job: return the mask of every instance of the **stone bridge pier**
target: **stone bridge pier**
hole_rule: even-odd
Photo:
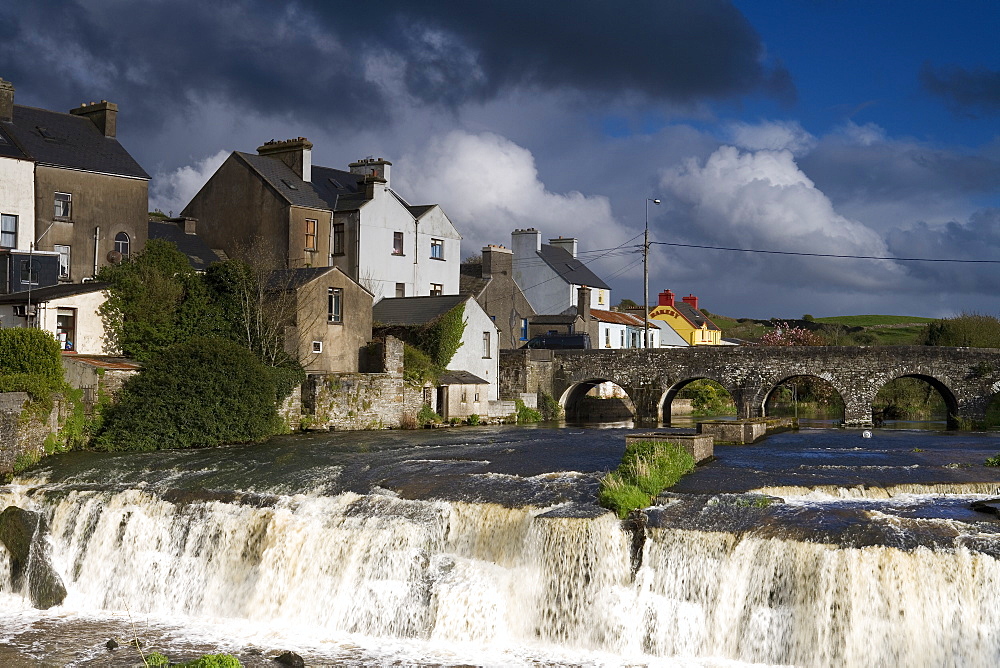
[[[668,420],[671,401],[683,387],[694,380],[709,379],[719,383],[731,394],[741,418],[764,417],[768,397],[784,381],[798,377],[815,377],[828,381],[844,402],[844,426],[870,426],[873,420],[872,405],[880,389],[897,378],[917,378],[928,383],[943,397],[951,426],[968,425],[983,419],[990,400],[1000,389],[1000,350],[914,346],[887,347],[815,347],[709,346],[684,348],[566,351],[530,350],[505,351],[501,357],[501,396],[514,399],[521,392],[547,392],[565,407],[571,407],[595,385],[609,380],[622,388],[634,405],[636,422],[648,423]]]

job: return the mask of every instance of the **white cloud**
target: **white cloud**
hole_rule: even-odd
[[[727,129],[732,142],[738,147],[752,151],[763,150],[779,151],[787,150],[798,156],[808,151],[816,144],[816,138],[808,132],[796,121],[763,121],[756,124],[737,122],[729,124]]]
[[[742,152],[733,146],[722,146],[702,164],[692,159],[663,173],[662,185],[678,220],[685,222],[678,231],[689,240],[716,245],[793,252],[875,256],[889,255],[884,239],[871,229],[838,213],[830,201],[798,167],[789,151]],[[760,280],[777,283],[793,280],[800,283],[868,289],[890,287],[900,279],[902,272],[894,263],[884,261],[829,259],[774,255],[758,256],[740,255],[738,260],[747,270],[741,280]]]
[[[477,252],[485,243],[502,243],[509,246],[511,231],[517,228],[534,227],[540,230],[545,238],[561,235],[578,237],[582,250],[613,247],[632,236],[613,218],[609,198],[602,196],[587,196],[579,192],[557,193],[549,191],[540,179],[532,152],[493,132],[474,134],[458,130],[432,138],[418,154],[401,157],[395,175],[401,194],[417,203],[439,203],[464,236],[463,253],[467,255]]]
[[[178,168],[168,173],[158,173],[153,177],[149,196],[151,209],[157,209],[177,216],[180,212],[226,159],[230,155],[229,151],[221,150],[214,154],[197,161],[193,164]]]
[[[840,128],[840,133],[856,144],[863,146],[870,146],[877,143],[884,143],[886,140],[886,134],[884,129],[876,124],[871,122],[863,125],[859,125],[849,120],[846,125]]]

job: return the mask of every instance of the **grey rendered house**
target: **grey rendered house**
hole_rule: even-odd
[[[460,294],[471,294],[490,317],[499,330],[499,344],[501,349],[519,348],[529,339],[529,321],[536,313],[514,279],[512,267],[513,252],[501,245],[490,245],[482,248],[481,263],[462,264],[460,280]]]

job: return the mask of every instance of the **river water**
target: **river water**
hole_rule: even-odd
[[[69,592],[63,605],[39,612],[13,584],[3,546],[0,552],[0,666],[129,666],[141,661],[135,648],[105,649],[108,638],[135,639],[180,661],[211,651],[230,651],[250,666],[266,666],[279,651],[294,650],[312,665],[521,666],[993,666],[1000,662],[1000,517],[970,510],[970,502],[1000,495],[1000,469],[981,465],[1000,450],[1000,434],[897,429],[876,429],[868,439],[856,430],[810,429],[775,435],[753,446],[717,446],[716,459],[685,478],[648,511],[646,526],[628,528],[593,503],[601,474],[619,463],[630,428],[500,427],[296,435],[253,446],[143,454],[72,453],[52,459],[0,490],[0,508],[13,505],[40,512],[48,521],[51,560]]]

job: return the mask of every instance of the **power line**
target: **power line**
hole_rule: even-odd
[[[906,257],[850,255],[815,253],[786,251],[725,247],[667,242],[649,242],[653,244],[677,247],[753,253],[786,255],[795,256],[822,257],[848,259],[862,259],[920,262],[976,263],[981,264],[1000,264],[1000,260],[955,259],[951,258],[928,258]]]

